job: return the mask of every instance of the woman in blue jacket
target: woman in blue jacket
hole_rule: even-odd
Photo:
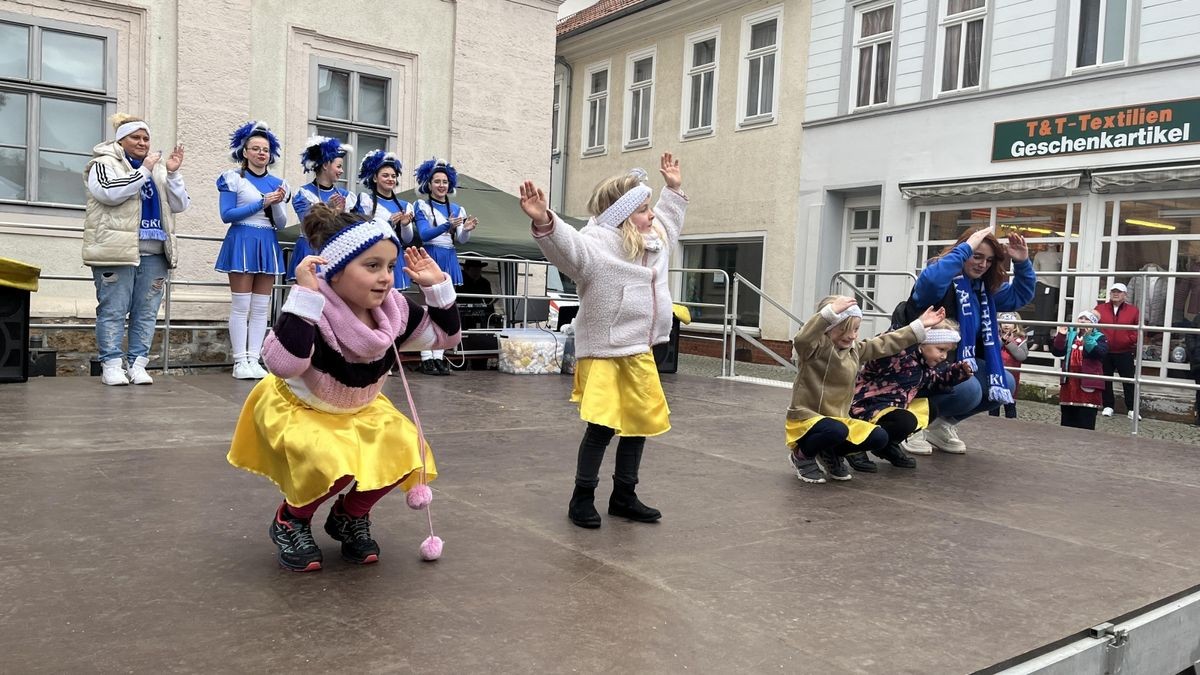
[[[1016,387],[1013,376],[1005,371],[1002,356],[1003,347],[998,324],[998,313],[1015,311],[1032,301],[1035,292],[1036,276],[1024,238],[1018,233],[1009,234],[1007,246],[1000,244],[990,225],[973,233],[964,233],[955,244],[945,250],[922,271],[911,294],[908,311],[918,314],[929,307],[945,307],[947,317],[959,321],[962,338],[954,361],[968,361],[976,376],[955,386],[950,392],[929,397],[937,416],[925,431],[925,438],[929,444],[946,452],[961,454],[966,452],[966,445],[958,436],[956,425],[963,419],[1013,402]],[[1013,280],[1008,282],[1008,264],[1012,260]]]

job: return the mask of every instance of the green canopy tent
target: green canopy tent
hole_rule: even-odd
[[[459,253],[472,253],[487,257],[506,257],[518,259],[545,260],[530,234],[529,219],[520,209],[519,198],[459,172],[457,191],[450,197],[452,201],[461,205],[468,214],[478,218],[479,225],[472,233],[469,241],[456,247]],[[300,233],[298,224],[279,231],[279,241],[289,243],[294,242]],[[399,195],[401,199],[411,202],[424,197],[412,189]],[[582,227],[584,221],[567,217],[565,221],[577,228]]]

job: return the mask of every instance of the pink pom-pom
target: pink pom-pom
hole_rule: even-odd
[[[418,484],[408,491],[406,495],[406,502],[410,509],[419,510],[426,508],[431,503],[433,495],[431,490],[428,485],[422,484]]]
[[[420,552],[421,558],[425,561],[434,561],[439,559],[443,551],[443,539],[432,535],[425,539],[420,546]]]

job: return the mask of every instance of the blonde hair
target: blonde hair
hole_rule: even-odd
[[[598,217],[627,192],[642,182],[638,176],[628,173],[604,179],[596,185],[587,205],[587,210],[591,216]],[[622,237],[622,248],[627,258],[634,261],[645,253],[644,237],[627,218],[619,227]],[[666,240],[666,233],[657,223],[653,223],[652,228],[659,238]]]
[[[861,325],[862,319],[858,317],[849,317],[837,325],[833,326],[829,329],[829,334],[831,338],[844,335],[852,330],[857,330]],[[816,310],[818,313],[840,296],[834,295],[823,297],[817,304]]]
[[[144,122],[144,118],[127,113],[118,112],[110,116],[109,120],[114,131],[115,131],[123,124],[130,122]]]
[[[1012,312],[1016,320],[1011,322],[998,322],[1001,328],[1006,325],[1011,325],[1014,329],[1014,333],[1021,339],[1025,339],[1027,336],[1023,326],[1019,323],[1021,319],[1020,313]]]

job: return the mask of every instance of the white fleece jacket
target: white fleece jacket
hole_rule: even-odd
[[[683,193],[664,188],[654,209],[655,219],[667,234],[660,251],[648,251],[638,259],[630,260],[624,256],[621,233],[617,229],[595,224],[594,218],[579,231],[566,224],[552,211],[549,228],[533,226],[534,239],[546,258],[575,281],[580,298],[580,307],[576,320],[576,357],[581,358],[612,358],[647,353],[653,345],[668,341],[672,324],[672,304],[667,275],[671,250],[677,241],[682,228],[688,199]]]

